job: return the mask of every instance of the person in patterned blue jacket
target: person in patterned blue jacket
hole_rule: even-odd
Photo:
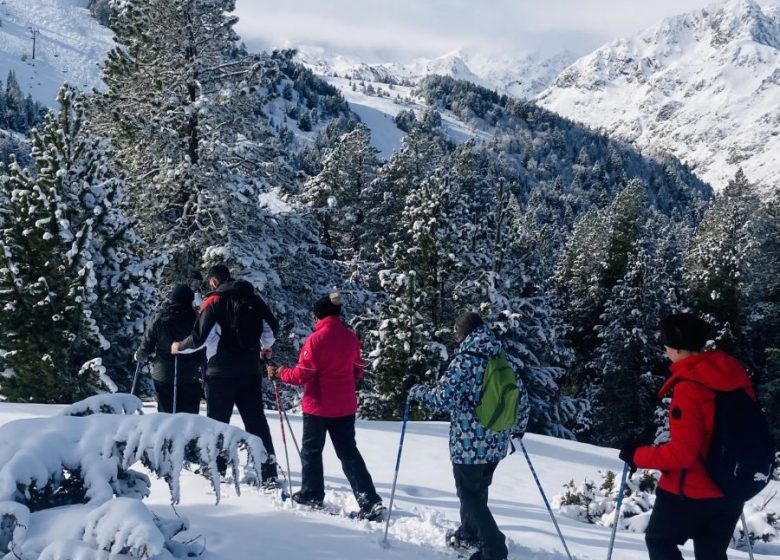
[[[488,507],[488,491],[496,466],[507,454],[511,438],[521,438],[528,422],[529,408],[528,396],[521,380],[517,381],[521,395],[516,428],[503,432],[494,432],[481,425],[476,414],[488,359],[501,353],[501,344],[476,312],[463,313],[455,322],[454,335],[460,345],[445,374],[436,384],[417,384],[409,389],[409,399],[436,412],[449,414],[451,419],[449,447],[457,492],[460,502],[461,527],[447,535],[447,544],[456,548],[478,548],[469,560],[506,560],[508,552],[504,535],[499,529]],[[405,385],[410,385],[412,381],[405,381]]]

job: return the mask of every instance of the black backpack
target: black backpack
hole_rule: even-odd
[[[254,288],[247,281],[235,281],[237,290],[229,292],[225,297],[226,323],[228,333],[222,333],[223,343],[228,341],[233,350],[248,351],[260,350],[260,340],[263,330],[263,322],[266,315],[266,306],[262,299],[254,293]]]
[[[704,461],[707,472],[726,497],[747,501],[755,496],[769,484],[774,466],[775,452],[768,421],[758,402],[754,401],[742,388],[731,392],[712,391],[716,394],[715,407],[714,431],[709,454]]]

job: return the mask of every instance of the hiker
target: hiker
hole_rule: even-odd
[[[484,428],[477,416],[477,407],[480,402],[483,382],[489,359],[499,356],[502,350],[499,342],[477,313],[467,311],[456,319],[453,335],[460,346],[442,378],[435,384],[415,384],[416,379],[411,377],[404,380],[404,389],[409,391],[408,398],[434,411],[450,414],[450,453],[460,509],[461,526],[447,534],[447,545],[457,549],[479,549],[470,556],[470,560],[506,560],[508,552],[504,535],[499,529],[488,507],[488,490],[498,463],[507,455],[510,438],[522,438],[528,421],[529,408],[527,394],[520,379],[516,380],[520,393],[516,425],[510,430],[498,432]]]
[[[743,501],[726,497],[709,475],[704,462],[708,454],[714,431],[716,391],[733,391],[742,389],[755,401],[755,394],[746,372],[736,359],[719,350],[704,350],[711,331],[709,325],[694,314],[669,315],[659,323],[660,339],[670,360],[672,374],[658,393],[662,398],[673,391],[669,416],[671,440],[659,446],[641,446],[631,441],[622,446],[620,457],[631,469],[644,468],[660,470],[662,474],[656,490],[656,498],[645,537],[651,560],[683,560],[678,546],[693,539],[696,560],[727,560],[726,552],[744,505]]]
[[[270,359],[279,324],[268,307],[249,282],[242,280],[232,280],[228,267],[216,264],[208,271],[207,280],[212,291],[201,304],[197,320],[189,336],[171,345],[171,353],[175,354],[205,347],[207,360],[205,382],[208,417],[229,424],[235,404],[238,409],[247,432],[260,437],[268,455],[267,461],[261,465],[262,486],[267,489],[278,488],[278,475],[273,444],[263,405],[260,359]]]
[[[341,322],[340,316],[342,307],[340,294],[336,293],[318,299],[313,306],[315,332],[308,337],[301,348],[297,365],[293,367],[267,366],[269,378],[305,387],[302,401],[303,421],[303,435],[301,452],[302,470],[301,490],[292,495],[293,502],[317,508],[322,507],[325,492],[322,456],[326,435],[328,434],[360,508],[356,515],[361,519],[380,520],[386,512],[355,441],[355,423],[357,407],[356,383],[362,379],[364,366],[360,354],[359,338]]]
[[[187,336],[198,317],[193,307],[194,293],[186,284],[178,284],[173,289],[159,311],[149,324],[143,336],[141,344],[134,356],[136,361],[146,361],[152,358],[152,376],[157,398],[158,412],[167,413],[173,412],[174,383],[177,383],[175,412],[199,413],[202,390],[200,369],[202,358],[201,352],[175,357],[171,354],[171,343]]]

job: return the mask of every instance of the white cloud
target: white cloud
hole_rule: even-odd
[[[705,7],[712,0],[529,0],[237,0],[238,31],[250,47],[311,45],[329,47],[340,53],[353,54],[377,60],[398,60],[416,56],[434,57],[462,47],[484,52],[511,51],[533,51],[556,52],[566,49],[583,54],[613,39],[631,35],[668,16]]]

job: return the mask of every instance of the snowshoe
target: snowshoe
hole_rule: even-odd
[[[355,512],[354,516],[358,519],[372,521],[380,522],[384,519],[387,509],[381,501],[373,504],[361,507],[359,511]]]
[[[302,495],[300,491],[295,491],[291,497],[292,501],[300,505],[313,508],[314,509],[324,509],[324,504],[323,500],[312,499]]]
[[[448,530],[445,535],[446,546],[460,552],[472,552],[479,549],[479,542],[477,538],[467,534],[460,527],[455,530]]]
[[[272,493],[281,488],[281,485],[276,477],[270,477],[262,480],[261,486],[264,492],[268,493]]]

